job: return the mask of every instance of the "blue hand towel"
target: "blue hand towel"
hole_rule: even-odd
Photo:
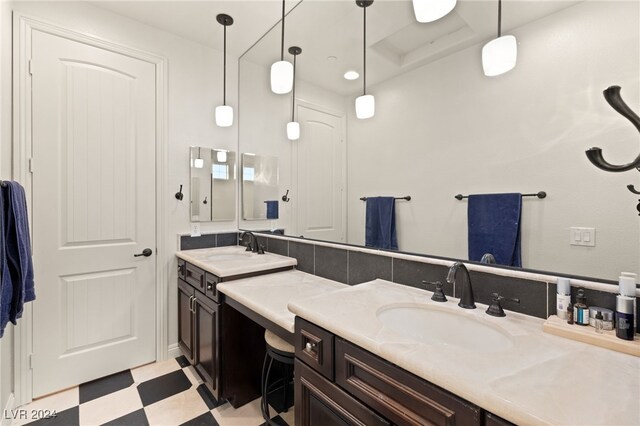
[[[496,264],[521,267],[520,226],[522,195],[517,193],[470,195],[468,205],[468,245],[469,261],[480,261],[484,253],[490,253],[496,258]]]
[[[270,200],[268,201],[264,201],[266,204],[266,210],[267,208],[266,217],[268,219],[278,219],[279,215],[279,205],[277,200]]]
[[[33,264],[28,223],[28,217],[25,193],[21,185],[15,182],[6,182],[7,186],[2,188],[2,227],[4,255],[2,259],[2,298],[0,310],[0,338],[8,321],[15,323],[22,316],[24,303],[35,300]],[[9,301],[5,296],[11,286],[11,297]]]
[[[365,245],[369,247],[398,250],[396,231],[395,214],[395,201],[394,197],[368,197],[366,200],[366,214]]]
[[[9,271],[9,265],[6,250],[5,236],[7,209],[10,206],[8,188],[1,187],[0,190],[0,337],[3,336],[5,328],[9,321],[13,297],[13,284],[12,277]]]

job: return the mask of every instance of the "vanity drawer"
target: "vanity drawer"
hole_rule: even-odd
[[[217,290],[217,285],[220,281],[220,278],[212,273],[206,272],[205,275],[205,294],[209,297],[215,301],[219,303],[219,298]]]
[[[333,381],[334,365],[333,355],[334,353],[334,338],[333,334],[296,316],[295,321],[295,356],[328,379]]]
[[[205,292],[204,280],[205,278],[205,272],[201,269],[189,263],[186,263],[185,281],[200,291]]]
[[[370,353],[336,337],[336,352],[335,381],[338,385],[368,406],[396,424],[403,425],[422,425],[426,424],[445,425],[481,425],[483,421],[483,410],[478,407],[383,360]]]

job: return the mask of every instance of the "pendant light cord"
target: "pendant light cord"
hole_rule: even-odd
[[[226,51],[227,31],[227,27],[228,26],[224,25],[224,39],[223,46],[224,44],[223,53],[223,105],[226,105]]]
[[[502,9],[501,0],[498,0],[498,38],[502,37],[501,36],[501,25]]]
[[[363,90],[363,95],[366,95],[366,74],[367,76],[366,69],[366,35],[366,24],[367,20],[366,18],[366,14],[367,6],[363,7],[364,18],[363,35]]]
[[[283,0],[282,3],[282,27],[281,32],[282,30],[281,37],[281,61],[284,61],[284,47],[285,27],[285,1],[287,0]]]
[[[297,55],[292,55],[294,56],[293,61],[293,77],[292,98],[292,120],[290,121],[294,122],[295,120],[295,95],[296,75],[296,61]]]

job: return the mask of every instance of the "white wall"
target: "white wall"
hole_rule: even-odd
[[[11,164],[11,111],[11,9],[8,3],[0,1],[0,142],[0,179],[10,179],[12,171]],[[13,325],[9,324],[5,330],[4,336],[0,341],[0,411],[5,409],[8,399],[14,388],[13,373],[13,353],[14,349],[13,338]]]
[[[239,153],[253,153],[260,155],[278,157],[279,175],[279,221],[266,221],[262,220],[250,221],[241,219],[239,225],[241,229],[265,230],[271,227],[285,229],[288,235],[298,235],[298,230],[293,229],[294,219],[293,202],[283,203],[280,199],[287,189],[292,190],[292,147],[296,142],[288,141],[286,131],[286,123],[291,121],[292,94],[276,95],[270,89],[270,72],[268,68],[241,58],[240,63],[240,78],[239,97],[242,108],[239,114]],[[341,112],[345,112],[345,101],[344,97],[320,88],[300,78],[296,83],[296,99]],[[298,62],[297,77],[304,75],[304,63],[302,57]],[[298,195],[290,192],[289,197],[293,199]],[[265,46],[259,45],[253,48],[261,49]]]
[[[168,63],[168,97],[167,102],[168,128],[165,206],[166,222],[165,245],[161,247],[158,259],[167,270],[168,298],[169,345],[177,342],[176,276],[177,264],[174,254],[177,249],[177,233],[189,233],[189,145],[196,145],[237,151],[237,127],[219,128],[214,123],[214,108],[222,101],[222,52],[148,26],[83,2],[19,2],[12,5],[14,10],[81,32],[89,34],[165,57]],[[227,86],[228,104],[237,107],[237,58],[228,57]],[[236,220],[227,222],[201,223],[202,232],[212,232],[236,230]],[[3,126],[2,149],[2,170],[9,162],[11,138],[5,136]],[[173,197],[180,184],[184,185],[185,198],[180,202]],[[3,64],[9,54],[3,50],[2,55]],[[7,82],[8,76],[2,74],[3,87]],[[8,38],[2,33],[3,46]],[[2,102],[4,107],[6,98],[3,91]],[[3,110],[3,120],[7,113]]]
[[[639,272],[640,244],[636,197],[626,190],[626,184],[639,183],[638,172],[606,173],[590,164],[583,152],[593,146],[601,146],[608,161],[627,164],[638,155],[638,133],[629,122],[612,110],[602,97],[602,90],[611,85],[621,85],[623,97],[634,111],[640,111],[640,2],[585,2],[512,31],[519,41],[518,64],[512,72],[493,78],[484,77],[481,67],[481,45],[472,47],[371,88],[370,92],[376,96],[376,116],[369,120],[357,120],[349,109],[349,168],[348,173],[349,243],[364,244],[364,205],[354,194],[412,196],[412,202],[397,202],[398,239],[400,250],[461,258],[467,258],[467,202],[453,199],[454,194],[548,191],[547,199],[526,198],[523,202],[522,223],[523,267],[614,279],[624,270]],[[569,246],[570,226],[596,227],[596,248]]]

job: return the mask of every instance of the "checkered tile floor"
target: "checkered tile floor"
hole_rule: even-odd
[[[160,425],[175,426],[179,425],[200,426],[218,425],[223,426],[257,426],[265,423],[261,416],[259,399],[236,409],[225,403],[221,405],[217,403],[196,372],[184,357],[151,364],[119,373],[55,394],[36,400],[29,404],[19,408],[28,416],[41,410],[56,411],[56,416],[44,419],[30,418],[15,419],[11,424],[16,426],[25,424],[34,425],[68,426],[79,425],[104,425],[125,426]],[[287,412],[278,414],[275,409],[271,407],[272,420],[278,425],[289,426],[294,424],[294,410],[292,406]]]

